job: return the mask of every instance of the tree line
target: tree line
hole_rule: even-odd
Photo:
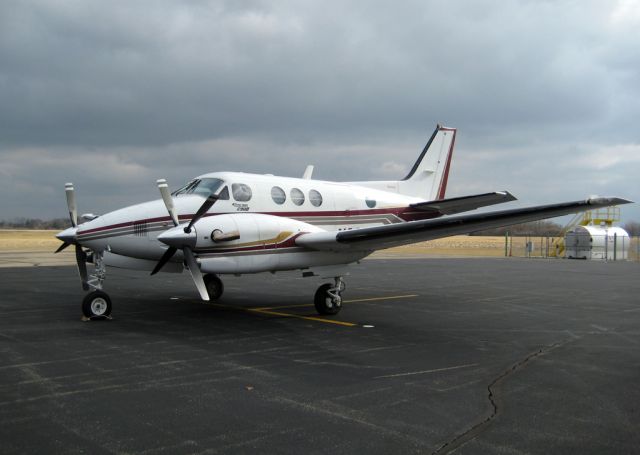
[[[68,218],[59,218],[47,220],[44,220],[36,218],[17,218],[10,220],[0,220],[0,229],[59,229],[61,230],[70,227],[70,222]]]

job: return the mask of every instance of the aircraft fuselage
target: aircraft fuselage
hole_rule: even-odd
[[[420,202],[419,198],[402,195],[394,191],[384,191],[354,184],[243,173],[222,172],[202,175],[193,180],[219,179],[221,183],[218,192],[223,195],[198,223],[194,249],[201,261],[203,271],[219,273],[244,273],[271,270],[283,270],[299,268],[310,262],[317,265],[335,263],[336,256],[328,253],[304,251],[293,243],[299,234],[322,230],[339,231],[430,218],[432,214],[410,208],[408,204]],[[161,198],[113,211],[78,226],[77,238],[80,243],[94,250],[149,261],[157,261],[168,247],[157,239],[158,235],[174,226]],[[187,223],[205,200],[201,195],[185,193],[174,196],[174,204],[180,223]],[[223,232],[240,231],[240,239],[216,244],[211,237],[214,230]],[[351,253],[345,255],[344,262],[354,262],[369,253]],[[179,252],[173,260],[180,262],[183,258]],[[298,252],[304,255],[296,260]]]

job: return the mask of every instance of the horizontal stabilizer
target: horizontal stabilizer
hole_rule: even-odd
[[[506,191],[496,192],[453,198],[416,203],[409,205],[413,208],[423,211],[436,213],[442,215],[449,215],[476,209],[482,207],[508,202],[516,199],[513,195]]]
[[[456,235],[467,234],[476,231],[540,220],[605,207],[624,204],[633,202],[619,198],[592,198],[587,200],[476,214],[469,214],[425,220],[356,229],[347,231],[331,232],[320,232],[305,234],[296,239],[297,245],[317,250],[340,251],[371,251]]]

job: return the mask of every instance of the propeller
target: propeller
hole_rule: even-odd
[[[73,183],[65,183],[65,191],[68,209],[72,227],[77,227],[78,223],[77,210],[76,204],[75,193]]]
[[[170,193],[168,185],[166,179],[157,179],[157,185],[160,191],[162,198],[171,218],[173,222],[174,226],[179,226],[179,221],[177,215],[176,215],[172,197]]]
[[[193,226],[213,205],[219,198],[219,196],[214,194],[210,194],[191,220],[188,225],[188,226],[183,229],[186,234],[190,233]]]
[[[183,247],[183,251],[190,273],[195,284],[202,299],[206,301],[210,300],[203,277],[202,273],[194,255],[190,247]]]
[[[66,248],[72,244],[65,242],[64,242],[56,249],[57,250],[53,253],[56,254],[62,251]]]
[[[74,187],[72,183],[65,183],[65,192],[69,215],[72,227],[73,228],[77,228],[77,211]],[[64,241],[63,242],[54,253],[55,254],[59,253],[72,244],[75,239],[75,232],[71,232],[67,233],[64,230],[65,236],[58,235],[57,237]],[[66,241],[68,237],[71,241]]]
[[[80,277],[83,290],[88,291],[89,289],[88,281],[87,262],[87,257],[85,253],[80,245],[76,244],[75,247],[75,252],[76,260],[78,271]]]
[[[177,247],[169,247],[165,252],[156,265],[150,275],[154,275],[160,271],[164,266],[173,256],[177,251]]]
[[[55,236],[63,242],[54,253],[59,253],[72,244],[75,245],[75,254],[78,271],[81,281],[83,290],[89,290],[87,266],[87,257],[82,247],[77,241],[77,233],[78,219],[74,185],[71,183],[65,183],[65,192],[69,215],[72,227],[65,230]]]
[[[192,249],[196,243],[196,236],[192,229],[196,222],[201,219],[219,198],[217,194],[210,194],[194,215],[187,225],[183,229],[179,224],[179,219],[176,213],[172,197],[169,191],[168,185],[165,179],[160,179],[156,181],[165,205],[175,227],[164,232],[158,236],[158,240],[168,245],[169,247],[162,256],[150,274],[153,275],[160,271],[163,267],[174,255],[179,249],[182,250],[186,264],[200,295],[203,300],[208,301],[209,297],[204,281],[203,276]]]

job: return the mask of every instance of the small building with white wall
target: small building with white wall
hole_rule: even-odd
[[[620,227],[586,225],[584,226],[577,226],[565,234],[565,257],[570,259],[617,260],[626,260],[628,256],[628,251],[630,244],[630,239],[628,233]]]

